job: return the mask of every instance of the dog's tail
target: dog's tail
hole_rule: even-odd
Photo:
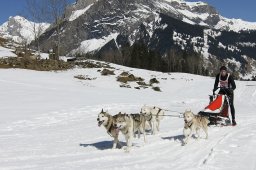
[[[202,116],[203,120],[207,126],[210,122],[209,117],[203,116],[203,118]]]
[[[159,109],[158,114],[157,112],[157,117],[159,120],[163,120],[163,119],[165,115],[165,110],[163,109]]]
[[[211,123],[210,122],[209,118],[205,118],[207,119],[207,124]]]

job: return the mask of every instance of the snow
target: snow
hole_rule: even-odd
[[[195,18],[193,19],[200,18],[202,20],[206,20],[209,15],[208,13],[201,13],[203,14],[196,13],[190,12],[192,11],[178,9],[177,11],[178,11],[182,14],[191,19]]]
[[[91,6],[95,5],[93,4],[95,3],[88,5],[86,8],[74,11],[72,11],[72,13],[70,17],[69,16],[69,21],[73,21],[77,19],[79,17],[85,13],[87,12],[85,11],[88,11],[91,7]]]
[[[238,47],[230,45],[228,45],[228,50],[233,52],[236,51],[240,52],[240,48],[239,50]]]
[[[177,14],[178,15],[179,14],[177,10],[169,4],[164,2],[165,1],[156,1],[154,2],[156,6],[157,7],[161,9],[163,9],[173,13],[173,14]]]
[[[152,38],[154,31],[154,21],[153,21],[149,23],[144,22],[143,24],[147,26],[147,31],[150,37]]]
[[[3,48],[5,47],[0,46],[0,58],[16,57],[18,56],[15,54],[14,53],[11,49]]]
[[[190,2],[182,0],[166,0],[164,1],[171,2],[178,2],[180,4],[185,4],[189,6],[191,8],[196,7],[194,6],[199,6],[206,5],[208,4],[200,1],[196,2]]]
[[[71,51],[72,54],[75,54],[77,52],[85,54],[91,52],[96,51],[94,50],[98,50],[110,41],[114,39],[115,40],[119,34],[117,33],[111,33],[111,34],[107,36],[100,39],[92,39],[86,40],[82,42],[81,43],[80,47],[76,49]]]
[[[124,67],[111,64],[115,68],[120,70],[115,70],[116,76],[101,76],[97,69],[77,69],[59,72],[42,72],[18,69],[0,69],[0,96],[0,169],[88,169],[92,170],[143,169],[147,170],[166,169],[183,170],[181,169],[197,170],[213,169],[238,170],[243,169],[252,170],[256,168],[255,162],[256,132],[255,126],[256,82],[244,82],[236,81],[237,85],[235,92],[235,103],[238,126],[234,127],[209,127],[209,140],[201,139],[197,140],[193,139],[185,146],[181,146],[183,123],[183,118],[165,117],[160,126],[160,133],[156,135],[147,135],[148,142],[144,144],[142,139],[133,139],[133,146],[130,153],[125,153],[123,149],[111,150],[112,140],[103,127],[97,127],[97,115],[102,108],[107,109],[112,115],[122,111],[129,113],[137,113],[144,104],[158,106],[168,109],[182,112],[189,108],[196,113],[204,108],[208,103],[208,94],[211,94],[214,82],[213,78],[181,73],[163,73]],[[120,88],[115,77],[124,70],[128,71],[137,76],[141,76],[147,80],[155,76],[160,82],[161,92],[156,92],[151,89],[145,89],[141,90]],[[97,79],[82,81],[74,78],[73,76],[82,74]],[[124,143],[124,137],[120,134],[120,140]],[[175,114],[170,111],[165,114]]]
[[[199,19],[203,20],[198,24],[203,26],[207,25],[206,23],[202,22],[202,21],[206,20],[209,15],[208,13],[194,13],[189,10],[196,6],[207,5],[206,3],[200,2],[188,2],[181,0],[165,0],[165,2],[164,1],[159,1],[161,2],[156,1],[155,4],[155,5],[161,9],[166,9],[164,10],[170,11],[175,14],[178,15],[183,15],[183,17],[182,21],[193,25],[196,23],[190,20],[193,19],[201,18]],[[176,9],[168,3],[165,3],[168,2],[174,2],[172,1],[178,2],[180,5],[180,9],[178,8]],[[182,7],[185,6],[189,8],[190,9],[185,8]]]
[[[248,68],[251,68],[250,72],[243,74],[245,75],[239,75],[244,78],[242,79],[251,79],[253,75],[254,78],[256,75],[256,70],[255,63],[256,63],[255,59],[253,59],[245,55],[242,55],[242,56],[246,61],[248,64]]]
[[[40,53],[40,59],[44,59],[45,60],[50,58],[48,53]],[[67,62],[69,58],[70,59],[74,59],[74,57],[63,56],[59,56],[59,59],[64,61]]]
[[[242,30],[256,30],[256,22],[249,22],[239,19],[230,19],[220,16],[221,20],[219,21],[215,27],[217,29],[226,29],[231,30],[235,32],[238,32]]]
[[[239,42],[238,44],[244,47],[256,47],[256,43],[246,42]]]
[[[238,60],[237,62],[234,58],[231,59],[227,58],[226,60],[225,58],[225,63],[230,63],[236,66],[235,69],[236,67],[236,71],[239,71],[240,67],[241,69],[241,64]]]
[[[59,56],[59,59],[64,61],[67,62],[68,60],[72,60],[76,58],[75,57],[67,56]]]
[[[192,25],[195,25],[195,22],[192,21],[185,17],[183,17],[182,21],[188,23]]]
[[[190,8],[201,6],[208,5],[208,4],[204,2],[199,1],[197,2],[186,2],[187,5],[191,7]]]
[[[49,54],[47,53],[40,53],[40,59],[49,59]]]
[[[150,16],[146,14],[151,14],[152,12],[152,10],[148,7],[144,5],[140,4],[141,5],[136,5],[137,7],[137,9],[133,11],[135,14],[139,15],[143,15],[143,18],[148,17],[146,16]]]
[[[209,50],[208,40],[208,36],[211,32],[211,30],[209,29],[205,29],[204,32],[204,45],[202,49],[202,53],[204,58],[207,59],[209,58],[209,54],[208,50]]]
[[[181,49],[183,49],[184,50],[187,44],[187,40],[189,39],[189,35],[186,35],[185,33],[185,35],[174,31],[173,34],[173,39],[175,44],[181,47]],[[184,36],[188,36],[188,38],[186,39],[181,38]]]
[[[199,1],[197,2],[189,2],[182,0],[163,0],[165,1],[156,2],[155,4],[161,9],[165,9],[174,13],[175,14],[180,15],[180,14],[184,16],[186,18],[182,20],[190,24],[193,24],[191,20],[196,19],[201,19],[199,25],[205,26],[209,26],[205,22],[210,15],[207,13],[196,13],[191,10],[195,7],[208,5],[207,3]],[[243,30],[256,30],[256,22],[251,22],[245,21],[241,19],[229,19],[220,15],[220,20],[214,28],[217,29],[229,30],[232,31],[239,32]],[[175,2],[179,3],[179,8],[175,9],[170,4],[170,2]]]
[[[226,49],[226,46],[221,43],[222,42],[219,42],[218,47],[225,49]]]

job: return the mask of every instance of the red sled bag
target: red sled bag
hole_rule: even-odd
[[[204,108],[205,109],[201,111],[197,114],[208,117],[209,121],[210,121],[209,125],[230,125],[229,112],[228,113],[229,107],[229,102],[228,97],[227,95],[220,94],[216,95],[210,95],[210,104]]]

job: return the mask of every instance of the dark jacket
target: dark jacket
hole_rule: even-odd
[[[230,75],[228,79],[228,87],[232,89],[233,90],[237,89],[236,88],[236,85],[234,79],[232,75]],[[220,74],[219,73],[216,77],[213,91],[216,91],[218,89],[219,79]],[[225,80],[227,79],[228,74],[225,76],[221,76],[220,79],[224,81]]]

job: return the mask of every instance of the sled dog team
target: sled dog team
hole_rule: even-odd
[[[114,138],[113,145],[112,149],[116,149],[118,143],[122,148],[122,146],[119,142],[118,138],[119,134],[119,130],[125,136],[127,147],[124,149],[128,152],[130,151],[132,144],[132,140],[137,134],[139,138],[142,133],[144,140],[146,144],[146,125],[149,124],[151,131],[153,135],[160,131],[160,122],[165,115],[165,110],[158,107],[142,106],[140,113],[132,114],[128,114],[119,112],[119,113],[113,116],[102,109],[97,118],[99,128],[102,124],[106,129],[107,133]],[[208,138],[208,134],[207,127],[209,120],[205,117],[199,115],[195,115],[190,111],[185,111],[184,115],[184,127],[183,132],[185,137],[183,143],[184,145],[188,143],[195,131],[199,139],[200,135],[200,129],[203,129],[206,135],[206,139]]]

